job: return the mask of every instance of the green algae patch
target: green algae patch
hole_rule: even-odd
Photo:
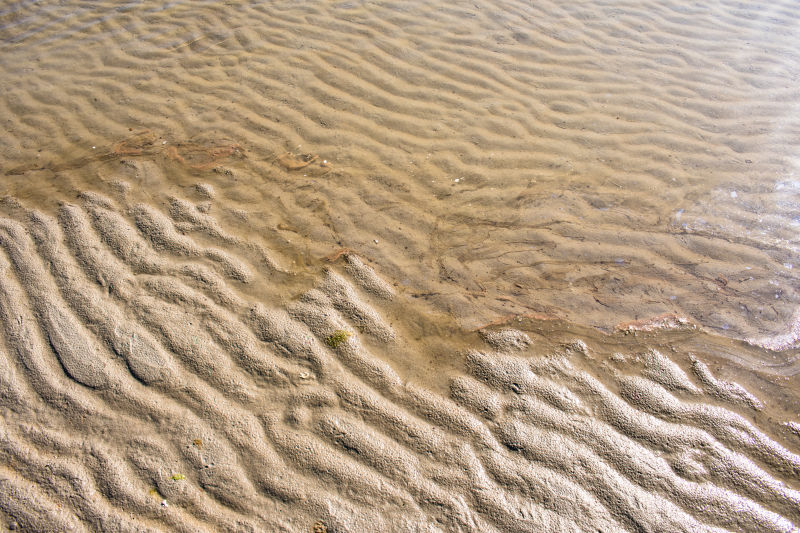
[[[171,478],[173,481],[177,481],[184,480],[185,478],[185,476],[181,474],[177,473],[171,476]]]
[[[336,330],[334,333],[327,337],[325,341],[327,345],[333,348],[337,348],[341,344],[347,340],[352,334],[350,332],[343,330]]]

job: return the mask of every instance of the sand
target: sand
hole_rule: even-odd
[[[215,2],[62,4],[12,4],[0,9],[0,176],[0,525],[27,531],[795,531],[800,523],[800,330],[796,177],[797,9],[789,2],[760,7],[666,3],[390,3],[330,2],[249,4]]]

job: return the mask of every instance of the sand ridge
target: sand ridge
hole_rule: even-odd
[[[125,194],[132,189],[118,182],[110,193],[84,192],[51,215],[6,197],[0,222],[3,410],[3,512],[10,521],[30,530],[241,530],[304,531],[320,520],[329,530],[432,531],[583,531],[587,530],[790,531],[798,520],[800,456],[747,420],[763,404],[742,386],[721,380],[699,358],[687,371],[656,350],[599,363],[586,344],[577,340],[552,353],[541,353],[528,334],[505,327],[486,329],[483,342],[451,357],[465,361],[461,371],[438,378],[447,384],[443,393],[402,376],[392,358],[423,359],[384,316],[393,306],[412,307],[408,294],[400,294],[357,256],[348,254],[321,270],[314,287],[282,303],[252,300],[247,287],[281,273],[262,266],[263,258],[211,215],[196,217],[192,227],[180,226],[201,202],[170,193],[161,205],[144,205]],[[209,255],[209,239],[228,243]],[[341,342],[330,341],[339,330],[348,332]],[[188,190],[213,190],[207,185]]]
[[[799,347],[797,125],[797,8],[788,0],[764,6],[723,1],[692,7],[673,2],[359,2],[207,2],[19,2],[0,7],[0,405],[0,522],[30,531],[641,531],[797,531],[800,520]]]
[[[797,88],[796,19],[791,2],[746,7],[727,2],[691,7],[668,3],[509,3],[458,3],[447,5],[340,2],[248,4],[208,2],[111,6],[14,4],[2,11],[3,95],[2,170],[23,172],[5,181],[9,192],[26,194],[35,170],[82,159],[142,128],[152,130],[167,151],[210,136],[241,148],[256,177],[248,193],[267,197],[277,186],[290,193],[281,200],[297,220],[282,220],[318,248],[337,241],[378,261],[386,275],[406,280],[437,309],[459,315],[465,326],[474,328],[506,313],[549,312],[572,321],[610,329],[618,323],[672,312],[685,315],[718,332],[780,349],[795,346],[798,302],[795,161]],[[275,161],[286,152],[316,154],[331,164],[324,180],[285,171]]]

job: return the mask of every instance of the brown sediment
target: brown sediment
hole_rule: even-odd
[[[157,148],[156,144],[157,136],[149,130],[143,130],[113,144],[111,152],[116,155],[142,155],[148,153],[153,153]]]
[[[354,254],[354,250],[347,248],[343,248],[324,257],[323,259],[328,262],[337,262],[340,258],[348,256]]]
[[[98,149],[94,146],[91,154],[59,162],[55,161],[40,166],[32,165],[25,165],[7,171],[7,175],[20,175],[31,170],[49,170],[53,172],[58,172],[79,169],[91,164],[110,160],[123,156],[139,156],[155,154],[161,148],[156,144],[157,136],[149,130],[145,130],[136,133],[108,146]]]
[[[506,325],[524,320],[544,321],[563,320],[562,318],[553,315],[532,312],[530,313],[520,313],[507,315],[496,319],[488,323],[482,325],[472,330],[474,332],[480,331],[488,328]]]
[[[160,528],[229,529],[235,525],[277,530],[301,523],[327,528],[392,531],[400,519],[418,529],[437,524],[450,530],[515,531],[619,529],[782,531],[800,520],[800,456],[781,408],[741,385],[719,376],[694,353],[648,351],[636,338],[616,343],[613,356],[606,357],[605,336],[576,338],[565,321],[558,327],[569,342],[549,352],[518,327],[553,323],[558,318],[540,313],[511,314],[482,327],[483,342],[463,331],[442,330],[448,346],[470,346],[448,356],[461,362],[432,364],[426,342],[405,337],[412,321],[437,321],[407,295],[398,294],[351,250],[339,252],[344,259],[312,275],[313,285],[287,300],[269,281],[273,271],[259,271],[259,250],[206,210],[202,218],[191,209],[191,200],[164,190],[165,202],[142,203],[134,197],[83,192],[76,203],[62,203],[55,217],[20,202],[5,202],[0,213],[0,288],[2,406],[17,413],[4,419],[0,451],[13,461],[0,486],[0,509],[26,528],[45,529],[79,523],[105,530],[111,522],[137,528],[147,520]],[[91,480],[80,484],[49,483],[53,469],[61,476]],[[24,421],[33,408],[43,421],[33,427]],[[647,343],[669,344],[669,338],[648,337]],[[20,494],[28,494],[25,508],[16,505]],[[216,200],[214,209],[224,213],[225,201]],[[658,325],[678,318],[658,317]]]
[[[237,144],[224,144],[217,143],[208,145],[197,143],[182,142],[180,143],[173,143],[166,147],[166,153],[169,158],[179,162],[189,168],[197,170],[204,170],[212,168],[216,166],[222,161],[235,155],[238,156],[243,156],[243,150],[241,146]]]
[[[186,141],[174,143],[158,142],[159,137],[149,130],[143,130],[116,142],[109,147],[99,149],[95,148],[92,154],[57,163],[49,163],[44,165],[30,164],[13,168],[7,171],[5,175],[20,175],[31,170],[49,170],[56,172],[78,169],[90,164],[127,156],[131,157],[150,156],[163,153],[169,158],[178,162],[190,169],[199,170],[206,170],[216,166],[222,161],[233,156],[243,156],[243,148],[236,143],[215,142],[203,143]]]
[[[33,163],[28,163],[9,169],[5,172],[5,175],[10,176],[21,175],[27,172],[35,170],[43,170],[47,168],[41,164],[36,162],[31,162]]]
[[[433,531],[794,531],[800,523],[799,316],[797,129],[788,110],[797,106],[796,4],[785,0],[762,5],[584,2],[360,2],[172,3],[145,1],[120,12],[113,3],[15,3],[3,12],[0,118],[0,401],[0,525],[34,531]]]
[[[319,156],[312,154],[304,154],[296,155],[290,152],[287,152],[277,157],[277,160],[279,164],[288,170],[297,170],[302,169],[315,162],[319,159]]]
[[[576,4],[578,27],[566,26],[551,2],[534,9],[509,0],[496,9],[509,16],[506,24],[474,6],[442,11],[420,2],[410,9],[426,26],[405,43],[391,28],[405,26],[405,14],[387,3],[364,15],[363,27],[380,27],[386,43],[358,33],[347,4],[316,5],[312,30],[298,5],[286,11],[250,6],[224,16],[195,16],[178,7],[152,18],[131,18],[140,32],[163,21],[166,30],[128,41],[118,18],[85,51],[65,37],[92,26],[91,14],[62,12],[40,35],[14,42],[5,79],[18,79],[4,98],[3,167],[5,192],[30,197],[61,180],[34,171],[75,169],[108,158],[147,157],[147,151],[168,149],[180,167],[202,172],[235,156],[232,138],[246,146],[248,154],[264,154],[241,162],[270,187],[239,183],[241,198],[260,198],[282,188],[284,206],[270,206],[272,216],[290,217],[315,250],[330,246],[331,230],[343,246],[380,241],[362,252],[393,273],[401,272],[417,292],[437,293],[430,303],[441,310],[454,308],[469,329],[504,314],[551,308],[569,320],[608,329],[638,317],[674,313],[739,339],[765,339],[786,334],[800,301],[796,255],[794,160],[788,155],[797,143],[792,128],[775,129],[784,116],[779,110],[794,98],[780,82],[791,70],[780,22],[793,11],[774,5],[780,16],[762,18],[710,8],[682,25],[668,5],[619,8],[675,45],[675,61],[638,42],[609,5]],[[754,72],[737,69],[715,70],[708,65],[736,65],[737,39],[761,43],[764,56],[753,57]],[[286,175],[278,157],[289,159],[289,168],[307,164],[317,153],[337,162],[336,179],[312,185],[298,177],[326,172],[319,159]],[[144,147],[145,136],[107,148],[105,139],[119,139],[132,127],[170,137]],[[454,302],[453,293],[465,286],[488,288],[485,299]],[[468,35],[493,35],[494,45],[447,37],[466,24]],[[569,32],[592,34],[588,41],[561,39]],[[19,22],[42,14],[21,8]],[[596,33],[590,21],[615,20]],[[521,30],[537,19],[543,30]],[[305,39],[306,46],[292,47],[292,38]],[[605,55],[608,46],[617,46],[620,54]],[[207,49],[195,42],[222,43]],[[30,68],[45,57],[46,68]],[[170,73],[158,82],[152,72]],[[751,89],[762,74],[764,87]]]

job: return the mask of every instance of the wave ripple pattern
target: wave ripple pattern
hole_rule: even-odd
[[[546,312],[579,323],[611,329],[618,323],[668,313],[686,316],[721,333],[780,350],[800,343],[798,235],[800,115],[798,10],[796,1],[753,2],[599,1],[387,2],[259,1],[10,2],[0,8],[0,117],[0,167],[8,182],[25,187],[66,160],[143,129],[160,132],[169,143],[211,134],[241,143],[257,176],[276,171],[268,162],[286,151],[318,154],[333,167],[320,189],[327,203],[297,206],[305,220],[332,227],[342,244],[377,260],[390,277],[409,280],[439,308],[459,315],[469,329],[503,313]],[[330,236],[316,232],[308,237],[319,244]]]
[[[771,439],[742,414],[759,407],[758,398],[715,378],[700,360],[691,376],[657,351],[645,355],[643,371],[585,370],[586,347],[579,340],[559,353],[540,354],[524,333],[508,329],[488,334],[483,348],[452,355],[466,361],[462,370],[451,377],[448,390],[434,391],[404,380],[380,354],[411,350],[381,311],[401,296],[355,254],[327,268],[311,289],[286,302],[255,301],[247,297],[247,286],[278,272],[268,253],[225,233],[225,226],[184,198],[165,206],[134,204],[87,191],[49,214],[7,197],[0,207],[0,406],[0,510],[7,520],[31,531],[308,531],[316,524],[330,531],[716,531],[789,532],[800,522],[800,456]]]

